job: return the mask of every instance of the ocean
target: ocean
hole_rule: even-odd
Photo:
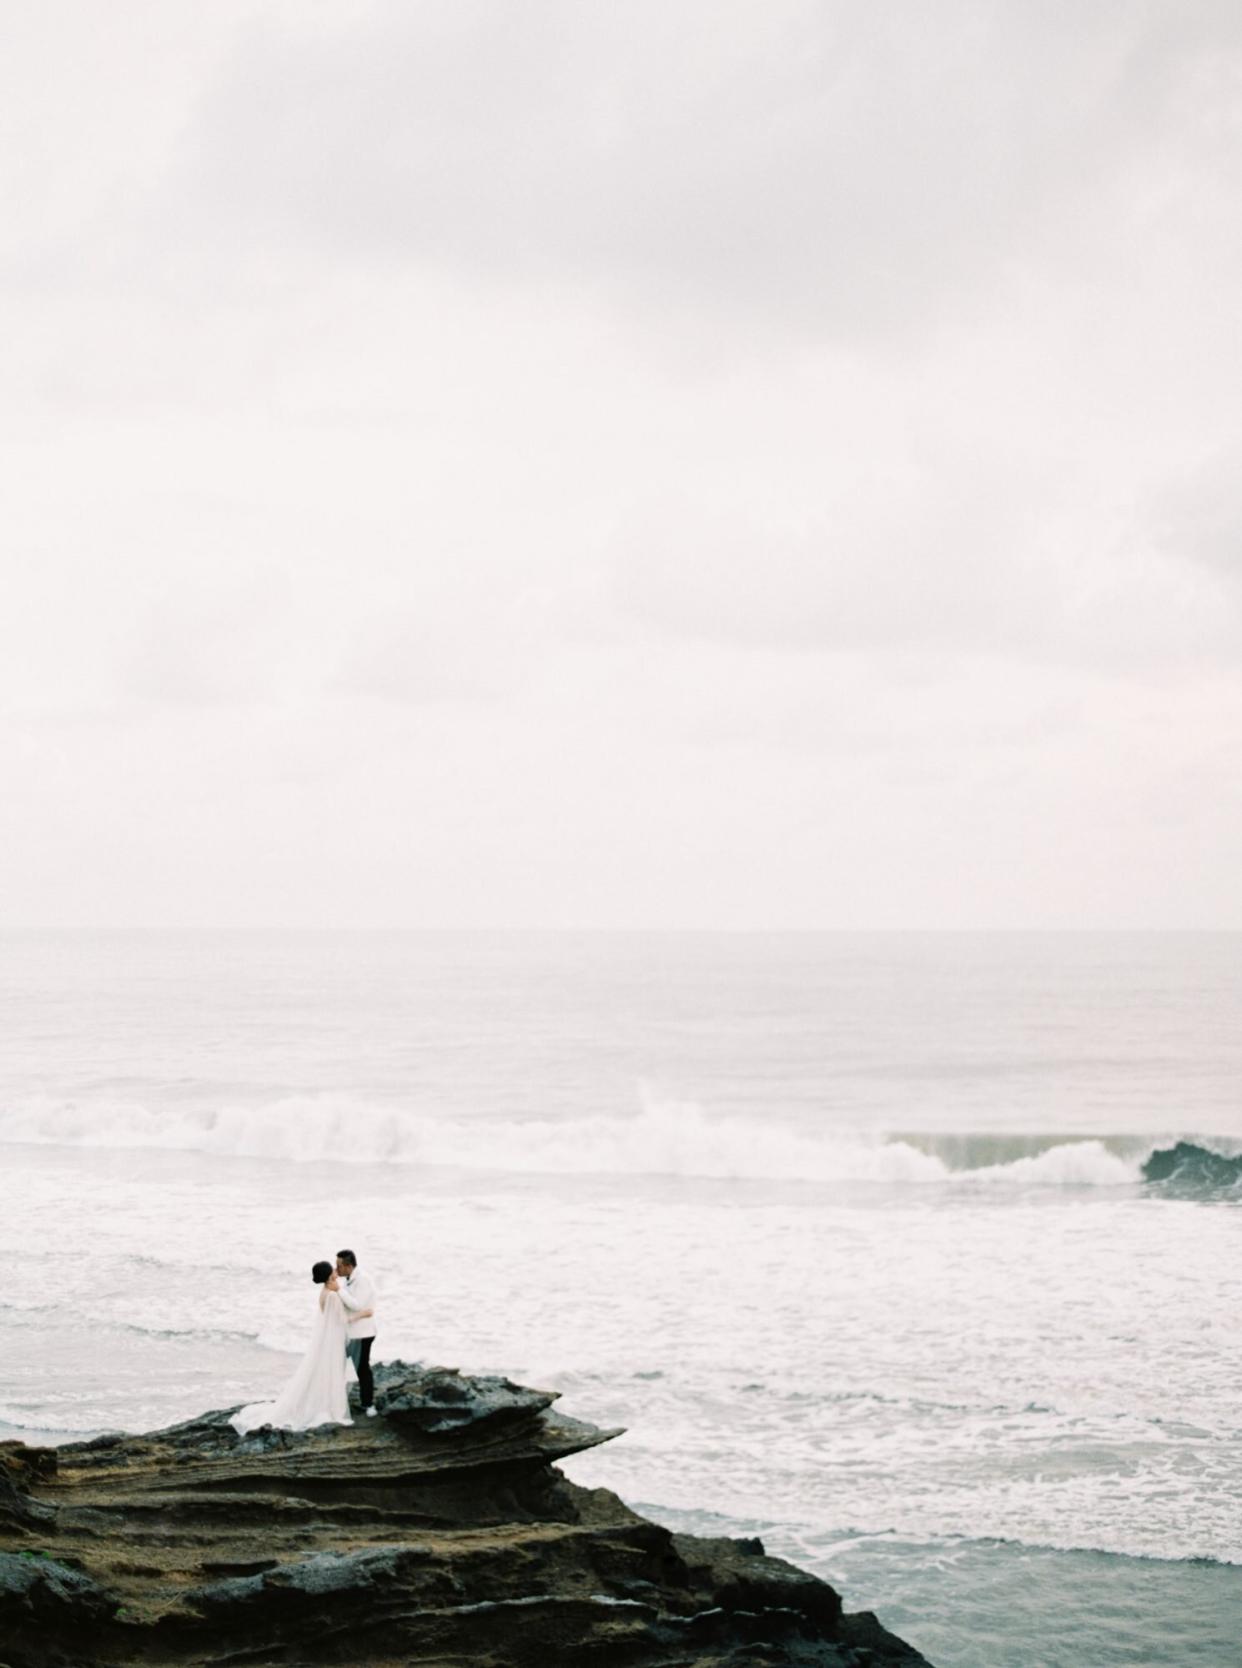
[[[1242,1185],[1242,944],[1238,934],[531,934],[151,932],[0,935],[0,1253],[0,1437],[55,1441],[106,1429],[142,1430],[275,1392],[311,1324],[311,1262],[350,1245],[381,1288],[378,1355],[496,1371],[562,1392],[565,1411],[627,1432],[565,1468],[677,1529],[751,1536],[822,1575],[945,1668],[1234,1668],[1242,1644]]]

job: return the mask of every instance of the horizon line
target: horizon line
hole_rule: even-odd
[[[830,926],[748,925],[452,924],[397,924],[325,923],[321,924],[163,923],[62,923],[58,924],[0,923],[0,935],[110,934],[157,935],[190,934],[354,934],[358,935],[497,936],[776,936],[799,937],[834,936],[1067,936],[1109,935],[1228,936],[1242,933],[1242,925],[1217,926],[1152,924],[1102,925],[905,925]]]

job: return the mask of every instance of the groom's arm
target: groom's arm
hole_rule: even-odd
[[[374,1307],[374,1291],[372,1283],[364,1277],[356,1277],[353,1289],[343,1286],[340,1289],[343,1302],[348,1310],[353,1311]]]

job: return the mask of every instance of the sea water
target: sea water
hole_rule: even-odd
[[[501,1371],[563,1392],[566,1411],[627,1433],[565,1467],[680,1530],[751,1535],[835,1583],[851,1608],[873,1608],[941,1668],[1225,1668],[1242,1658],[1242,1198],[1229,1164],[1208,1175],[1195,1155],[1242,1153],[1242,937],[1232,935],[116,934],[0,936],[0,1435],[45,1440],[104,1429],[142,1430],[275,1391],[312,1321],[311,1262],[351,1245],[382,1291],[378,1355]],[[1144,1163],[1182,1138],[1193,1146],[1171,1181],[1144,1181]]]

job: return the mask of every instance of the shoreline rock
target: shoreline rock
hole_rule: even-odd
[[[565,1478],[554,1462],[620,1435],[560,1414],[556,1393],[397,1362],[376,1371],[378,1418],[302,1433],[264,1428],[239,1438],[223,1410],[144,1436],[103,1436],[54,1450],[0,1442],[0,1668],[123,1668],[347,1665],[357,1668],[715,1668],[927,1668],[925,1660],[866,1613],[847,1616],[833,1587],[764,1552],[761,1542],[679,1536],[639,1516],[608,1490],[582,1488]]]

